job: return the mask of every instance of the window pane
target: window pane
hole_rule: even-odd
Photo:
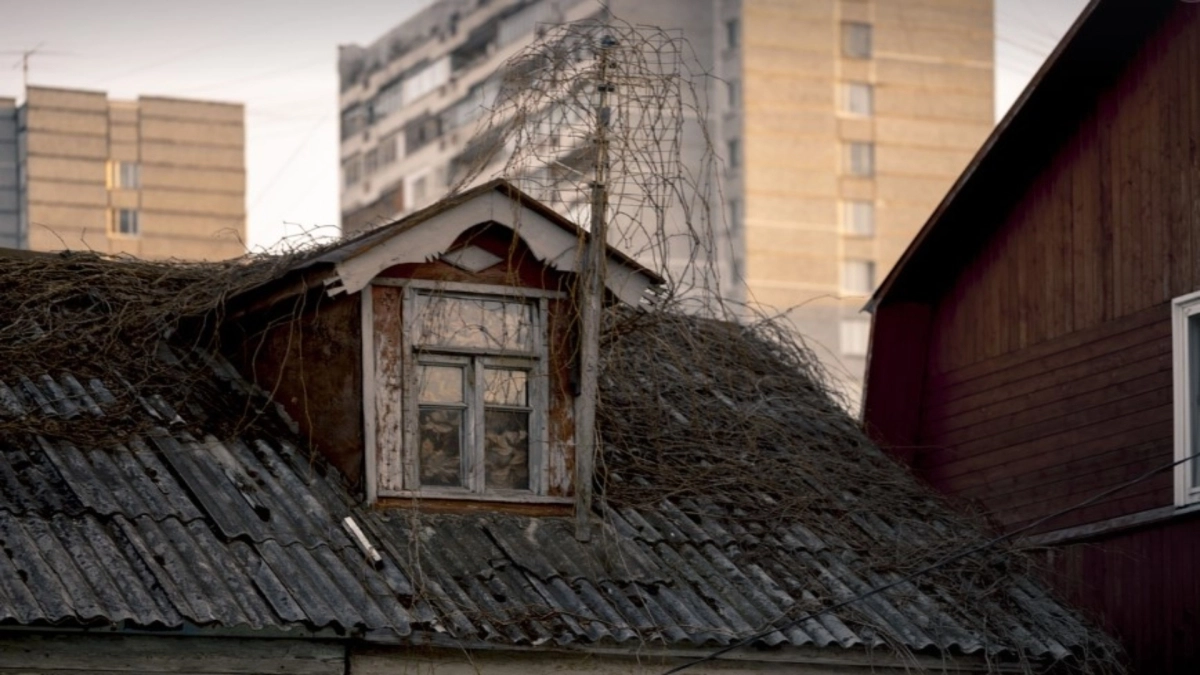
[[[870,294],[874,289],[874,265],[873,261],[857,260],[845,260],[842,267],[842,287],[844,292],[855,294]]]
[[[860,236],[870,236],[874,234],[874,222],[875,218],[874,203],[869,201],[853,200],[845,203],[843,219],[845,233]]]
[[[872,52],[871,35],[871,25],[857,22],[843,22],[842,27],[842,52],[844,56],[855,58],[870,58]]]
[[[419,413],[419,479],[421,486],[448,487],[461,487],[463,411],[457,410],[420,408]]]
[[[855,318],[853,319],[842,319],[840,329],[840,343],[842,354],[849,356],[865,356],[868,352],[870,333],[870,320]]]
[[[532,316],[529,306],[522,303],[485,299],[421,295],[419,307],[420,327],[416,341],[419,345],[430,346],[464,347],[494,350],[529,352],[533,350]]]
[[[528,450],[529,446],[529,412],[502,411],[487,409],[485,413],[485,479],[487,488],[528,490],[529,486]]]
[[[852,82],[844,85],[843,92],[843,111],[851,114],[869,116],[873,111],[873,89],[871,84],[859,82]]]
[[[459,403],[463,401],[463,368],[448,366],[428,366],[422,365],[419,369],[419,401],[423,403]]]
[[[485,369],[484,374],[485,387],[484,398],[486,404],[521,406],[527,405],[527,372],[516,370]]]
[[[847,161],[848,171],[851,175],[862,176],[870,176],[874,174],[874,148],[873,143],[865,142],[851,142],[846,146],[847,150]]]

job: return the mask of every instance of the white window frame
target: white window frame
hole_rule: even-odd
[[[1200,426],[1200,332],[1200,291],[1172,299],[1173,372],[1174,386],[1174,458],[1179,463],[1174,468],[1175,490],[1175,505],[1181,507],[1200,503],[1200,485],[1191,477],[1199,470],[1194,466],[1200,459],[1184,462],[1189,457],[1196,457],[1196,436]]]
[[[547,319],[548,294],[526,289],[512,288],[500,293],[474,284],[451,284],[410,280],[404,286],[402,305],[402,386],[403,446],[401,454],[403,490],[391,496],[500,501],[538,501],[547,494],[549,473],[549,448],[546,418],[549,398]],[[420,293],[524,303],[531,307],[533,348],[531,352],[518,354],[460,347],[416,348],[418,325],[416,321],[418,297]],[[461,364],[474,376],[465,383],[472,400],[467,402],[463,433],[464,486],[460,487],[420,486],[417,457],[420,445],[419,435],[418,366],[425,364]],[[527,370],[527,407],[530,413],[528,458],[529,490],[488,489],[485,484],[484,462],[485,458],[483,411],[485,407],[482,394],[483,368],[488,366]]]

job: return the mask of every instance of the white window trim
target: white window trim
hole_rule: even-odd
[[[1174,458],[1179,463],[1174,468],[1175,490],[1175,503],[1178,508],[1200,502],[1200,487],[1192,485],[1189,479],[1193,463],[1183,460],[1196,455],[1193,445],[1197,420],[1197,410],[1200,400],[1200,378],[1198,374],[1200,367],[1189,348],[1193,336],[1189,332],[1189,319],[1195,315],[1200,315],[1200,291],[1172,299],[1173,374],[1174,386]]]
[[[526,364],[532,363],[529,382],[530,432],[529,460],[530,472],[530,490],[472,491],[462,488],[422,487],[408,489],[417,483],[417,466],[409,449],[417,448],[417,365],[420,358],[413,347],[414,324],[404,321],[401,325],[401,356],[403,375],[401,412],[403,448],[401,454],[404,490],[381,489],[377,462],[375,400],[380,391],[374,382],[374,310],[370,285],[364,290],[362,307],[365,438],[365,459],[367,500],[370,504],[381,498],[420,498],[496,502],[535,503],[571,503],[573,498],[548,496],[550,451],[547,417],[550,394],[547,322],[548,299],[562,294],[532,289],[416,280],[380,279],[374,284],[403,287],[402,317],[415,316],[416,294],[420,290],[479,297],[493,297],[525,300],[534,308],[534,356],[522,355],[517,357]],[[500,363],[511,356],[487,351],[455,348],[444,351],[448,358],[450,354]],[[482,414],[477,414],[476,431],[482,427]],[[474,436],[469,430],[464,436]]]

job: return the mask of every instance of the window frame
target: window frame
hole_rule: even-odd
[[[873,59],[873,24],[860,21],[842,21],[841,26],[841,45],[840,53],[843,58],[862,59]],[[861,36],[863,44],[857,45],[855,38]],[[857,50],[858,46],[863,46],[863,50]]]
[[[741,47],[741,23],[739,17],[733,17],[725,21],[725,50],[734,50]]]
[[[845,141],[845,175],[861,178],[872,178],[876,175],[875,156],[875,144],[871,141]],[[861,158],[866,165],[860,167],[856,161]],[[862,153],[857,152],[860,148]]]
[[[139,238],[141,233],[140,226],[140,217],[138,209],[124,208],[114,208],[110,210],[109,223],[109,236],[114,238],[131,239],[135,239]],[[126,232],[122,231],[121,219],[124,213],[130,214],[132,227],[130,231]]]
[[[402,487],[399,491],[380,492],[380,496],[416,497],[490,501],[562,501],[547,496],[549,469],[549,445],[547,419],[549,406],[548,300],[554,293],[530,289],[404,280],[401,313],[401,414],[403,421],[401,457]],[[531,307],[532,347],[527,354],[481,348],[439,346],[423,347],[417,345],[417,305],[420,294],[524,303]],[[418,455],[420,444],[418,421],[421,405],[418,399],[419,365],[461,363],[465,369],[464,398],[468,398],[463,428],[462,486],[421,486],[420,481]],[[485,368],[526,370],[527,406],[529,417],[529,439],[528,450],[529,490],[487,488],[485,474],[484,415],[487,409],[507,409],[511,406],[489,405],[483,399],[482,386]]]
[[[848,237],[865,238],[875,237],[876,231],[876,206],[874,200],[854,199],[847,199],[842,201],[842,225],[841,229],[843,235]],[[862,213],[869,214],[867,218],[868,222],[865,227],[860,226],[857,216]]]
[[[857,81],[847,81],[841,83],[841,102],[840,111],[843,115],[861,118],[874,117],[874,86],[871,82]],[[865,102],[865,110],[856,110],[854,105],[856,101]],[[862,95],[856,97],[856,92]]]
[[[870,337],[871,325],[870,318],[857,317],[841,317],[839,324],[839,350],[841,355],[845,357],[866,358],[870,349]],[[854,338],[862,338],[861,344],[857,344]]]
[[[141,189],[140,178],[140,163],[135,161],[111,160],[108,166],[108,189],[135,190]]]
[[[878,269],[874,260],[863,258],[846,258],[841,261],[841,272],[840,287],[843,296],[859,297],[872,295],[876,287]],[[854,277],[849,272],[851,264],[863,264],[867,272],[866,276],[867,288],[853,288],[847,282]]]
[[[1174,500],[1177,507],[1191,506],[1200,503],[1200,476],[1196,476],[1198,459],[1186,460],[1200,456],[1194,449],[1196,445],[1196,433],[1200,428],[1200,420],[1196,419],[1200,411],[1200,291],[1174,298],[1171,303],[1173,356],[1174,458],[1178,463],[1174,468]]]

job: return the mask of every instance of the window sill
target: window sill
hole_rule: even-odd
[[[1084,525],[1057,530],[1025,538],[1019,539],[1018,543],[1028,546],[1066,545],[1160,523],[1173,519],[1200,514],[1200,501],[1181,506],[1170,505]]]
[[[574,503],[573,498],[534,496],[530,495],[521,500],[509,499],[501,499],[486,495],[472,495],[471,497],[389,496],[381,496],[371,507],[378,510],[397,509],[418,510],[430,513],[500,513],[529,516],[564,517],[572,515]]]
[[[574,504],[574,497],[564,497],[540,495],[515,491],[504,493],[494,493],[486,494],[461,491],[405,491],[381,492],[379,496],[381,500],[386,499],[396,499],[408,501],[453,501],[503,503]]]

